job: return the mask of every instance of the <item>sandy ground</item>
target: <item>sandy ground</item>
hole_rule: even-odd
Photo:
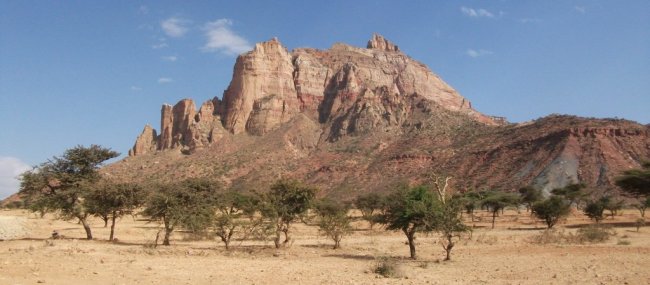
[[[315,227],[299,225],[294,228],[295,243],[289,248],[275,251],[271,243],[255,242],[235,242],[233,250],[227,251],[215,240],[193,241],[180,232],[173,235],[173,246],[152,248],[147,246],[155,237],[159,225],[127,217],[118,222],[116,236],[120,241],[113,243],[107,242],[108,230],[99,219],[92,222],[96,240],[87,241],[82,227],[76,223],[57,220],[48,215],[43,218],[20,210],[0,211],[0,261],[0,284],[177,284],[650,284],[650,227],[642,228],[638,234],[632,224],[638,216],[637,212],[630,210],[605,222],[616,226],[617,235],[606,242],[597,244],[561,244],[541,245],[532,243],[530,238],[543,232],[543,225],[530,220],[527,214],[509,211],[497,219],[496,229],[490,229],[487,216],[476,222],[472,237],[466,236],[453,251],[452,261],[443,263],[444,253],[435,234],[417,236],[418,261],[408,260],[408,249],[403,234],[379,229],[369,230],[363,222],[354,223],[356,230],[342,241],[342,249],[332,250],[330,241],[319,235]],[[396,262],[400,277],[385,278],[373,272],[380,257],[386,257]],[[573,215],[558,227],[568,232],[574,232],[576,227],[591,223],[581,215]],[[54,229],[66,238],[55,240],[48,239]]]

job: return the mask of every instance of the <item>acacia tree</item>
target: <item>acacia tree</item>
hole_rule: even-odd
[[[561,196],[568,200],[570,205],[575,205],[576,209],[579,209],[580,204],[585,198],[588,194],[584,190],[586,187],[586,185],[582,183],[573,183],[575,184],[570,184],[562,188],[558,188],[551,190],[551,193],[555,195]]]
[[[212,197],[219,185],[207,179],[190,178],[180,182],[155,185],[151,195],[148,199],[143,214],[149,217],[153,220],[157,220],[163,223],[165,232],[163,245],[170,245],[170,237],[173,231],[178,227],[182,227],[195,232],[204,230],[211,224],[214,219],[215,210],[213,204]]]
[[[599,224],[602,219],[603,221],[604,215],[604,211],[606,207],[605,202],[602,198],[601,199],[593,201],[589,201],[583,210],[584,214],[595,221],[597,225],[598,224]]]
[[[348,212],[350,208],[350,204],[336,202],[326,199],[324,199],[317,202],[315,209],[319,217],[319,227],[322,233],[334,241],[333,249],[337,249],[340,248],[340,240],[346,235],[351,232],[350,219]]]
[[[317,189],[305,185],[301,182],[296,180],[281,179],[272,184],[269,192],[261,195],[260,200],[260,210],[263,216],[272,223],[275,230],[275,234],[274,243],[276,248],[290,244],[290,234],[291,224],[303,214],[309,210],[317,192]],[[285,238],[283,242],[280,241],[283,234]]]
[[[484,193],[486,194],[481,202],[482,206],[487,208],[492,214],[492,230],[495,226],[495,220],[499,212],[510,206],[514,206],[519,204],[519,196],[513,193],[510,193],[498,191],[489,191]]]
[[[21,176],[21,185],[19,193],[28,201],[31,210],[40,212],[43,214],[47,212],[57,212],[60,218],[68,220],[77,219],[83,226],[88,240],[93,238],[90,226],[87,219],[90,215],[84,198],[92,191],[92,184],[97,182],[101,178],[97,171],[102,163],[109,159],[119,156],[119,153],[97,145],[92,145],[89,147],[79,146],[66,150],[61,157],[55,157],[29,171],[24,172]]]
[[[253,200],[248,196],[234,191],[230,191],[225,193],[219,194],[215,197],[215,205],[217,212],[214,223],[215,229],[215,233],[221,240],[224,244],[226,249],[230,249],[230,244],[231,240],[237,231],[252,224],[250,223],[251,219],[246,219],[246,216],[252,217],[255,212]]]
[[[384,207],[384,197],[376,193],[372,192],[364,195],[361,195],[356,198],[354,203],[357,209],[361,211],[363,219],[369,222],[370,228],[371,229],[373,228],[377,221],[375,214],[379,211]]]
[[[110,181],[103,181],[95,185],[85,198],[85,202],[89,213],[101,217],[106,221],[111,220],[110,234],[109,239],[111,242],[114,238],[116,220],[127,214],[130,214],[144,203],[145,193],[143,187],[133,183],[114,183]]]
[[[406,186],[402,186],[395,189],[387,198],[387,203],[384,214],[381,217],[381,222],[386,225],[386,230],[400,230],[406,235],[410,251],[410,257],[416,260],[415,236],[417,232],[429,232],[434,229],[434,225],[431,221],[432,213],[438,211],[441,206],[431,191],[423,186],[411,188]]]
[[[453,198],[451,199],[447,199],[433,214],[434,216],[432,221],[432,225],[443,237],[441,244],[446,253],[445,261],[451,260],[451,252],[455,245],[454,238],[460,238],[461,234],[470,231],[470,228],[464,224],[460,215],[462,211],[462,201]]]
[[[639,203],[637,208],[643,218],[645,214],[645,210],[650,204],[650,161],[645,161],[640,169],[632,169],[623,171],[622,175],[616,178],[615,183],[618,186],[624,191],[638,199]]]
[[[533,205],[534,204],[539,201],[542,201],[544,197],[542,191],[532,186],[526,186],[519,189],[521,203],[525,205],[528,212],[529,211],[530,211]]]
[[[532,213],[538,218],[542,220],[546,223],[548,228],[550,229],[562,218],[566,216],[570,213],[570,204],[566,200],[561,197],[554,195],[545,200],[534,203],[531,208]]]

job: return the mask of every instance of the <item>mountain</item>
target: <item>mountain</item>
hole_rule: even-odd
[[[504,118],[488,116],[473,109],[470,102],[422,64],[402,53],[398,46],[379,35],[374,35],[365,49],[337,43],[327,50],[300,48],[290,52],[276,39],[256,44],[255,49],[237,57],[232,79],[222,98],[207,100],[197,109],[193,100],[185,99],[174,105],[162,105],[160,133],[147,124],[126,158],[102,169],[105,175],[132,181],[170,181],[188,177],[208,176],[221,179],[228,187],[244,190],[266,189],[271,182],[282,176],[295,177],[318,186],[326,193],[335,197],[348,198],[367,191],[384,191],[399,182],[426,183],[432,174],[453,175],[452,186],[459,190],[493,188],[512,190],[531,184],[546,190],[579,181],[603,191],[613,189],[613,179],[621,170],[638,167],[641,160],[650,158],[650,126],[619,119],[595,119],[553,115],[527,123],[509,124]]]

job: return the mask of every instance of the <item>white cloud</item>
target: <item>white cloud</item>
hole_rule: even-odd
[[[466,52],[467,55],[473,58],[475,58],[479,57],[493,54],[493,52],[486,50],[481,49],[477,50],[472,49],[468,49]]]
[[[231,30],[232,21],[228,19],[219,19],[215,21],[206,23],[202,28],[205,33],[207,40],[206,44],[201,48],[204,52],[220,52],[231,55],[238,54],[251,50],[252,47],[247,40]]]
[[[32,169],[29,165],[17,158],[11,157],[0,157],[0,199],[3,199],[19,191],[20,182],[18,179],[19,175],[25,171]]]
[[[470,17],[479,18],[479,17],[494,18],[495,16],[493,13],[487,10],[480,8],[478,9],[470,8],[463,6],[460,9],[463,14]],[[504,12],[500,12],[501,15]]]
[[[174,62],[178,60],[177,56],[173,56],[174,55],[170,56],[164,56],[160,58],[165,61]]]
[[[586,7],[582,6],[576,6],[574,7],[575,11],[576,11],[582,14],[585,14],[587,10]]]
[[[167,36],[176,38],[184,36],[188,31],[187,26],[191,21],[180,18],[175,17],[171,17],[161,22],[161,27]]]
[[[168,44],[163,42],[161,43],[155,44],[151,46],[154,49],[160,49],[168,47]]]
[[[522,18],[518,20],[520,23],[527,24],[540,23],[541,21],[541,19],[535,18]]]
[[[132,91],[141,91],[142,89],[141,87],[135,86],[131,86],[130,89]]]
[[[157,82],[160,84],[164,84],[173,82],[173,79],[172,78],[162,77],[157,80]]]

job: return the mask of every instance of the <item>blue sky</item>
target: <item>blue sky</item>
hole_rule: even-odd
[[[591,117],[621,117],[647,124],[650,118],[650,1],[240,1],[0,1],[0,199],[16,189],[15,175],[30,165],[35,165],[76,145],[100,144],[126,154],[145,124],[150,123],[158,130],[160,105],[189,97],[199,102],[221,95],[230,80],[236,55],[257,43],[277,36],[287,48],[308,47],[326,49],[337,41],[363,47],[373,32],[380,33],[400,46],[401,50],[425,64],[471,101],[476,109],[486,114],[504,116],[513,122],[526,121],[553,113],[572,114]]]

